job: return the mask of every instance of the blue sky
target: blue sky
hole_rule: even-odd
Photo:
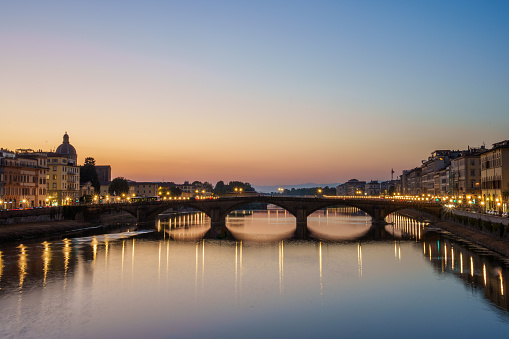
[[[65,130],[82,158],[93,156],[101,163],[111,163],[114,174],[141,180],[230,180],[236,179],[261,184],[286,184],[304,182],[340,182],[356,176],[361,179],[388,179],[391,167],[398,171],[416,166],[435,149],[459,149],[508,139],[509,39],[508,3],[504,1],[112,1],[17,1],[3,4],[0,15],[1,73],[0,91],[4,94],[0,109],[4,112],[6,131],[0,141],[8,148],[44,148],[57,147]],[[26,122],[20,134],[19,116]]]

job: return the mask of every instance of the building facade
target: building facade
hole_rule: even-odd
[[[80,169],[77,163],[77,154],[75,149],[69,142],[69,137],[66,132],[63,138],[63,143],[57,148],[55,152],[51,152],[47,153],[48,179],[47,178],[48,186],[47,191],[49,201],[51,205],[66,205],[78,202],[80,197]]]
[[[365,186],[365,195],[372,196],[376,196],[380,195],[380,188],[381,186],[379,182],[377,181],[372,180],[372,181],[366,183]]]
[[[0,209],[26,208],[41,207],[46,205],[46,157],[44,152],[35,152],[32,150],[16,150],[15,153],[7,150],[1,149],[0,154]]]
[[[422,178],[422,167],[418,167],[413,169],[403,171],[401,178],[402,186],[402,195],[419,196],[422,194],[421,178]]]
[[[96,167],[95,165],[96,172],[98,176],[99,181],[101,185],[104,184],[108,183],[108,185],[111,181],[111,166],[109,165],[97,165]]]
[[[508,211],[509,181],[509,140],[505,140],[494,144],[492,148],[481,154],[480,158],[481,166],[481,187],[483,200],[485,200],[486,208],[489,209],[506,212]]]
[[[449,195],[453,196],[476,195],[481,194],[481,154],[487,150],[483,147],[477,148],[470,149],[455,159],[451,160],[449,181],[450,183]]]
[[[428,159],[423,161],[422,167],[422,181],[421,179],[422,187],[422,194],[433,196],[440,195],[440,181],[436,178],[435,174],[451,165],[451,160],[456,158],[468,151],[435,150]]]
[[[365,191],[366,182],[364,181],[360,181],[356,179],[350,179],[348,182],[338,185],[336,189],[338,197],[339,196],[357,196],[364,195]]]

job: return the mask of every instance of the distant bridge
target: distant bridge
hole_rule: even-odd
[[[197,200],[171,200],[118,204],[98,204],[82,206],[76,217],[85,220],[96,220],[100,215],[113,210],[123,210],[136,217],[138,222],[150,222],[155,220],[158,215],[169,209],[176,208],[189,207],[204,213],[211,219],[212,232],[217,234],[224,233],[226,218],[229,213],[251,203],[264,203],[276,205],[286,210],[296,218],[297,225],[296,236],[305,236],[307,232],[307,217],[317,210],[333,206],[341,205],[355,207],[371,216],[373,224],[384,225],[386,217],[390,214],[402,209],[412,209],[428,213],[438,218],[441,216],[442,206],[436,203],[411,201],[395,199],[367,199],[338,197],[334,198],[325,198],[321,197],[311,198],[276,196],[263,196],[245,196]]]

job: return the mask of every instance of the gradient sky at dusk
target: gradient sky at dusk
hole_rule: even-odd
[[[415,167],[435,149],[464,149],[509,139],[509,1],[122,1],[17,1],[2,2],[0,13],[0,104],[1,118],[0,146],[8,149],[27,148],[49,150],[59,145],[66,130],[82,164],[85,157],[93,156],[99,164],[110,164],[114,175],[140,181],[193,181],[242,180],[258,185],[343,182],[351,178],[389,180],[391,167],[400,175],[402,170]]]

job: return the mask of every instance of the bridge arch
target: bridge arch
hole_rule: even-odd
[[[155,220],[159,214],[164,213],[162,212],[178,207],[176,208],[186,207],[205,213],[208,217],[212,219],[212,217],[209,210],[199,205],[194,204],[190,202],[190,203],[183,202],[178,204],[165,204],[158,207],[154,209],[150,210],[150,212],[145,215],[145,218],[149,220]]]
[[[357,208],[368,215],[373,219],[374,219],[374,217],[369,209],[363,208],[363,206],[359,206],[359,205],[352,202],[346,201],[339,202],[335,201],[334,202],[330,201],[332,202],[325,202],[322,204],[314,207],[308,211],[308,216],[315,212],[324,208],[326,208],[334,206],[346,206],[353,207]]]
[[[417,206],[413,205],[411,206],[396,206],[388,209],[387,208],[385,217],[402,210],[409,210],[414,211],[420,213],[426,213],[435,218],[440,219],[441,215],[441,209],[435,209],[427,208],[423,206]]]
[[[254,203],[263,203],[272,204],[282,208],[293,216],[296,217],[295,212],[292,208],[285,204],[279,201],[274,201],[270,199],[266,199],[266,197],[261,196],[260,199],[253,198],[252,200],[248,201],[244,201],[233,204],[226,208],[222,211],[221,216],[222,217],[226,218],[227,215],[243,206]]]

